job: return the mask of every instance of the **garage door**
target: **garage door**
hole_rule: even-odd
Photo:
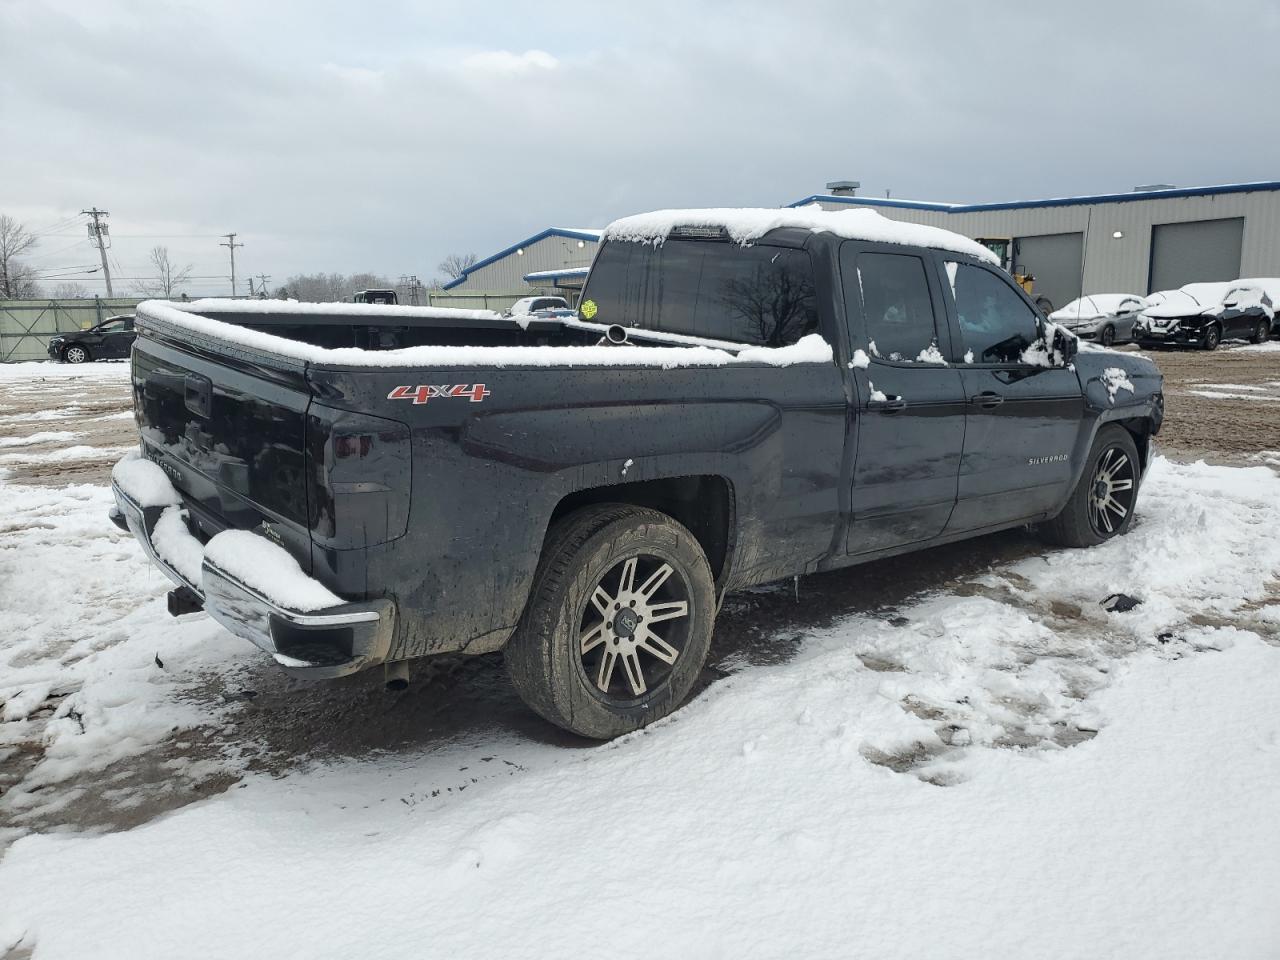
[[[1046,297],[1050,302],[1049,310],[1060,308],[1080,295],[1083,236],[1080,232],[1014,238],[1014,256],[1015,270],[1028,272],[1035,278],[1032,296],[1037,302]]]
[[[1152,229],[1151,253],[1148,292],[1177,288],[1189,282],[1234,280],[1240,276],[1242,240],[1244,218],[1231,218],[1155,225]]]

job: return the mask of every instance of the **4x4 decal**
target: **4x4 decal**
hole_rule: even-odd
[[[387,400],[411,400],[415,405],[427,403],[431,398],[469,398],[472,403],[482,402],[491,393],[482,382],[476,384],[397,386],[387,396]]]

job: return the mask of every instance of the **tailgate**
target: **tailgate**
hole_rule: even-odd
[[[132,364],[135,411],[146,456],[160,464],[182,494],[198,533],[207,538],[226,528],[253,529],[267,523],[267,534],[280,541],[307,571],[310,567],[310,537],[308,529],[308,494],[305,467],[306,414],[311,400],[303,368],[276,368],[145,333],[135,343]]]

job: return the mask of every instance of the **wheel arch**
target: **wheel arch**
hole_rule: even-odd
[[[698,474],[599,486],[578,490],[564,496],[556,504],[549,519],[547,533],[559,519],[583,507],[605,503],[618,503],[654,509],[671,517],[689,529],[705,553],[719,592],[723,590],[731,569],[734,546],[736,503],[732,481],[721,475]]]

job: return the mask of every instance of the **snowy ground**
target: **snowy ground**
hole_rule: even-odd
[[[1047,551],[1022,532],[802,581],[798,606],[789,585],[732,597],[719,625],[707,687],[672,719],[610,745],[590,747],[549,730],[518,707],[492,660],[455,662],[393,698],[366,681],[317,686],[285,681],[250,648],[199,616],[175,623],[162,609],[167,584],[107,521],[102,478],[77,471],[68,485],[14,460],[0,493],[0,815],[0,951],[43,958],[297,955],[382,957],[741,956],[1256,958],[1280,956],[1280,832],[1272,826],[1280,767],[1280,482],[1280,453],[1248,468],[1156,462],[1142,496],[1138,523],[1127,538],[1091,551]],[[0,453],[39,458],[60,447],[115,448],[121,424],[93,405],[128,402],[123,364],[73,375],[51,368],[83,409],[70,417],[2,419],[47,386],[0,368],[0,440],[57,432],[76,436],[5,444]],[[1098,602],[1119,589],[1144,601],[1128,613],[1108,613]]]

